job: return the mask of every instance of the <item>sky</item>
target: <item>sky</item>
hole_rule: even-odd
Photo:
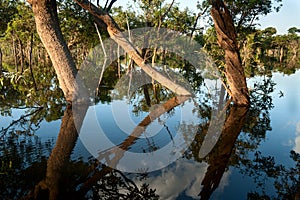
[[[263,29],[269,27],[275,27],[277,30],[277,34],[286,34],[288,29],[292,27],[296,27],[300,28],[300,0],[283,0],[282,5],[283,3],[283,5],[278,13],[274,12],[270,13],[266,16],[262,17],[260,17],[260,19],[257,23],[262,24],[259,28]],[[176,0],[179,4],[182,9],[186,7],[187,7],[194,12],[197,13],[196,4],[198,0]],[[126,6],[127,2],[132,2],[132,0],[120,0],[115,3],[115,6],[120,5],[127,7]],[[171,2],[171,0],[166,0],[166,2]]]

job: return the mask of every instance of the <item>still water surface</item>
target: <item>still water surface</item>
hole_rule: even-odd
[[[11,108],[12,112],[10,116],[1,115],[0,120],[0,125],[2,129],[0,141],[0,199],[12,199],[40,197],[42,199],[47,196],[47,192],[41,193],[44,189],[43,184],[48,186],[48,192],[58,187],[57,198],[116,199],[208,199],[296,199],[295,194],[299,194],[300,144],[300,94],[299,90],[300,80],[300,70],[294,74],[288,76],[278,72],[274,72],[271,77],[265,76],[259,76],[248,80],[248,84],[252,91],[252,106],[245,115],[241,114],[245,111],[231,109],[227,114],[228,120],[224,123],[227,129],[223,131],[217,143],[212,151],[204,157],[200,156],[199,152],[207,131],[207,122],[210,115],[204,113],[209,111],[202,102],[201,114],[197,113],[198,118],[189,118],[193,124],[198,123],[197,129],[186,130],[180,135],[185,135],[190,131],[194,132],[186,147],[178,159],[163,167],[153,171],[146,168],[139,168],[139,173],[129,173],[110,169],[100,164],[94,157],[112,147],[102,142],[95,136],[90,136],[98,129],[89,127],[90,118],[89,112],[93,111],[103,131],[110,134],[106,135],[111,143],[116,145],[122,143],[128,136],[126,129],[132,129],[149,114],[149,109],[142,108],[141,98],[137,97],[135,101],[128,104],[125,111],[120,110],[126,100],[117,100],[110,102],[101,101],[88,109],[83,129],[88,126],[91,133],[85,132],[78,137],[71,137],[76,142],[67,148],[72,149],[72,154],[65,153],[64,163],[56,163],[52,166],[59,166],[51,171],[48,159],[50,155],[64,156],[64,152],[57,150],[55,155],[53,148],[59,143],[63,149],[62,143],[57,142],[62,120],[48,121],[44,120],[36,127],[26,132],[30,122],[24,119],[20,124],[18,119],[29,112],[25,109]],[[153,153],[175,141],[179,129],[180,119],[184,110],[192,109],[195,105],[189,100],[168,112],[164,113],[147,126],[146,131],[127,148],[127,153]],[[124,115],[129,115],[132,121],[124,122],[115,119]],[[112,104],[114,108],[121,107],[112,112]],[[111,153],[110,159],[116,154]],[[8,127],[7,132],[3,132]]]

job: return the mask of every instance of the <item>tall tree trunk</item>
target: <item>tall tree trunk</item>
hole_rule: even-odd
[[[32,57],[33,41],[33,34],[31,34],[30,44],[29,51],[29,67],[33,82],[35,90],[36,91],[38,90],[37,87],[36,81],[33,73],[32,64]]]
[[[2,62],[2,56],[3,56],[1,48],[0,49],[0,77],[3,73],[3,69]]]
[[[280,53],[279,60],[281,64],[283,62],[284,52],[284,48],[282,45],[280,48]]]
[[[290,48],[291,48],[293,54],[291,58],[289,60],[287,66],[290,68],[294,68],[297,62],[297,54],[298,46],[296,41],[292,41],[290,44]]]
[[[18,62],[17,53],[15,41],[14,35],[12,32],[12,36],[13,48],[14,61],[15,67],[15,72],[18,72]]]
[[[62,89],[66,99],[70,104],[75,97],[78,101],[83,99],[77,99],[79,90],[84,91],[83,86],[81,82],[76,81],[77,69],[74,61],[69,50],[61,32],[58,19],[56,0],[27,0],[30,5],[31,5],[34,15],[37,31],[40,37],[42,42],[46,49],[49,55],[56,72],[60,85],[61,89]]]
[[[151,104],[151,100],[148,89],[148,85],[143,85],[143,88],[144,96],[147,106],[149,106],[150,108]]]
[[[24,71],[24,57],[23,46],[22,41],[18,38],[19,51],[20,59],[21,73],[25,72]]]
[[[234,24],[230,13],[225,4],[222,0],[211,0],[212,7],[211,11],[211,15],[214,21],[215,28],[217,33],[217,37],[219,46],[225,51],[225,59],[226,63],[225,72],[226,80],[229,87],[227,90],[231,96],[235,104],[240,105],[248,105],[250,101],[249,102],[249,97],[244,70],[242,66],[239,51],[238,45],[236,39],[236,34]]]

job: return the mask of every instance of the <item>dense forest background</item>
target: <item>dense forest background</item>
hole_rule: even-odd
[[[16,1],[2,0],[0,3],[0,14],[1,18],[0,27],[0,73],[6,72],[23,74],[24,75],[31,73],[32,80],[36,76],[47,66],[52,64],[36,32],[33,14],[29,5],[23,1]],[[163,1],[139,1],[138,5],[141,12],[136,14],[132,8],[128,8],[118,7],[117,2],[110,12],[113,17],[122,30],[132,29],[146,26],[155,27],[163,27],[174,30],[186,35],[190,35],[203,46],[204,49],[217,61],[220,66],[223,64],[221,59],[222,52],[217,44],[215,29],[209,24],[210,20],[206,17],[208,24],[200,25],[199,18],[205,18],[197,14],[191,12],[188,8],[181,10],[178,4],[163,4]],[[248,77],[256,71],[263,67],[268,63],[278,70],[287,72],[291,70],[299,67],[299,37],[300,29],[296,27],[292,27],[288,30],[288,34],[280,35],[276,34],[276,28],[271,27],[261,30],[252,24],[251,26],[243,27],[237,27],[238,35],[238,39],[242,60]],[[99,39],[93,21],[93,17],[74,2],[69,0],[58,1],[58,10],[62,31],[75,60],[80,63],[84,60],[89,50],[99,43]],[[101,36],[105,37],[105,33]]]

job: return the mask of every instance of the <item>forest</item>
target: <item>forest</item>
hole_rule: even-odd
[[[23,1],[1,1],[1,6],[0,47],[0,71],[1,77],[0,85],[2,89],[9,82],[17,92],[32,98],[46,96],[37,94],[50,83],[56,80],[51,60],[36,30],[33,11],[28,3]],[[289,27],[288,34],[280,35],[276,34],[276,28],[270,27],[263,30],[256,26],[256,18],[273,11],[270,3],[262,6],[256,5],[242,5],[238,7],[230,0],[228,8],[235,12],[232,14],[236,28],[238,46],[246,77],[252,77],[264,69],[275,70],[289,74],[294,72],[299,66],[299,35],[300,29],[296,27]],[[175,1],[168,5],[162,1],[138,1],[136,5],[140,11],[137,15],[132,8],[124,9],[116,4],[108,11],[122,31],[144,27],[161,27],[177,31],[196,40],[213,59],[220,70],[225,68],[224,50],[218,44],[216,31],[207,11],[208,4],[198,4],[199,13],[193,13],[187,8],[181,11]],[[67,0],[57,2],[58,15],[62,34],[78,68],[92,48],[99,44],[99,40],[93,16],[75,2]],[[166,52],[156,52],[157,62],[174,62]],[[101,29],[101,36],[103,40],[109,36],[105,30]],[[149,51],[147,57],[152,58],[153,52]],[[199,22],[201,18],[206,20],[205,24]],[[276,9],[280,9],[280,4],[276,4]]]
[[[298,93],[300,60],[300,27],[289,27],[285,34],[279,34],[275,27],[260,28],[260,19],[265,16],[280,12],[286,0],[206,0],[198,1],[193,9],[184,6],[175,0],[131,0],[126,7],[117,0],[90,1],[86,0],[0,0],[0,199],[235,199],[298,199],[300,195],[300,128]]]

